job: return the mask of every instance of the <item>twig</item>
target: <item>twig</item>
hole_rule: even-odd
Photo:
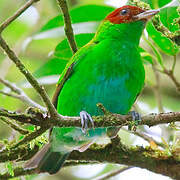
[[[29,1],[16,11],[14,15],[10,17],[6,20],[0,25],[0,35],[4,29],[9,25],[18,17],[27,9],[34,3],[40,1],[38,0],[29,0]]]
[[[157,58],[158,61],[162,69],[162,71],[158,71],[167,75],[168,75],[171,80],[172,80],[176,87],[178,92],[180,92],[180,82],[178,82],[178,81],[174,75],[174,70],[176,62],[176,56],[174,56],[174,61],[172,67],[172,69],[170,70],[167,69],[162,62],[162,57],[158,50],[154,47],[150,41],[145,38],[145,36],[143,36],[143,38],[152,49]]]
[[[32,86],[38,93],[43,100],[46,105],[51,116],[54,117],[54,118],[58,116],[58,114],[55,108],[49,98],[43,86],[40,86],[36,79],[32,76],[32,74],[28,71],[24,65],[16,55],[10,48],[2,37],[0,35],[0,44],[2,48],[7,54],[10,59],[15,63],[17,67],[20,71],[26,78]]]
[[[23,90],[19,88],[14,84],[13,84],[8,81],[1,78],[0,79],[0,83],[4,84],[6,86],[12,90],[12,91],[16,93],[16,94],[9,93],[2,91],[0,91],[0,93],[5,95],[8,96],[21,100],[24,104],[24,102],[31,106],[39,109],[43,112],[47,112],[47,109],[46,108],[41,106],[28,97]]]
[[[178,81],[174,75],[174,74],[172,70],[167,70],[165,67],[163,71],[171,80],[172,80],[176,87],[178,92],[180,92],[180,82]]]
[[[32,140],[41,135],[48,129],[45,128],[41,128],[27,135],[21,140],[15,144],[10,147],[9,149],[15,149],[21,145],[24,144],[28,143]],[[2,152],[6,152],[6,148],[5,150]]]
[[[0,151],[0,163],[11,161],[17,160],[16,161],[16,162],[20,161],[24,161],[29,160],[33,155],[34,157],[34,154],[38,152],[40,148],[38,144],[37,146],[36,143],[33,148],[29,148],[31,147],[29,143],[28,145],[19,147],[15,149],[11,149],[7,147],[7,149],[5,149],[2,151]]]
[[[119,169],[106,174],[92,180],[106,180],[115,176],[129,169],[134,168],[130,166],[126,166],[128,167],[123,167]]]
[[[40,125],[40,119],[38,115],[37,117],[30,115],[32,114],[28,114],[20,113],[22,114],[15,112],[11,112],[7,110],[3,109],[0,109],[0,116],[5,117],[9,117],[7,118],[15,120],[21,123],[32,124],[38,126]]]
[[[2,180],[6,180],[10,178],[13,178],[25,175],[28,175],[37,174],[37,172],[36,168],[28,169],[24,170],[26,169],[18,167],[13,170],[14,174],[14,176],[10,175],[9,173],[1,174],[0,175],[0,179]],[[96,161],[92,162],[94,161],[82,161],[68,160],[68,162],[67,160],[63,166],[63,168],[71,166],[85,165],[89,164],[87,165],[92,164],[97,164],[97,162]]]
[[[151,137],[146,134],[142,133],[144,132],[133,131],[129,131],[124,128],[121,128],[125,131],[131,133],[140,137],[146,141],[150,143],[153,141],[155,144],[159,146],[164,148],[165,147],[164,144],[157,141]]]
[[[18,95],[6,92],[0,90],[0,94],[2,94],[6,96],[12,97],[18,99],[20,99],[20,96]]]
[[[174,56],[173,62],[172,69],[171,67],[172,72],[174,72],[177,59],[175,54]]]
[[[8,81],[0,77],[0,83],[4,84],[6,86],[12,90],[14,92],[18,94],[22,93],[21,92],[21,91],[15,84],[11,83]]]
[[[155,64],[153,64],[152,67],[154,73],[155,79],[156,82],[154,83],[156,83],[154,87],[153,85],[153,88],[156,99],[159,113],[165,112],[164,111],[162,103],[162,100],[160,90],[160,78],[158,73],[155,67]]]
[[[67,37],[68,41],[69,44],[73,53],[75,53],[77,50],[77,46],[75,40],[71,23],[71,19],[70,17],[68,8],[66,0],[57,0],[58,3],[62,11],[64,17],[65,33]],[[74,63],[71,64],[65,68],[61,75],[60,79],[59,79],[57,88],[56,89],[52,99],[52,102],[55,107],[57,107],[57,100],[61,90],[64,84],[68,78],[72,71],[72,66],[73,68]]]
[[[64,18],[65,29],[65,33],[68,39],[69,44],[74,54],[77,50],[77,47],[74,36],[73,31],[73,29],[71,23],[71,19],[70,17],[68,8],[66,0],[57,0],[58,3],[62,11]]]
[[[14,174],[13,176],[8,173],[2,174],[0,174],[0,179],[2,180],[6,180],[12,178],[18,177],[19,176],[28,175],[35,174],[35,170],[37,169],[29,169],[25,170],[22,168],[17,168],[13,170]]]
[[[1,120],[15,130],[24,135],[28,134],[30,132],[20,127],[14,123],[10,121],[9,121],[6,119],[2,117],[0,117],[0,121]]]

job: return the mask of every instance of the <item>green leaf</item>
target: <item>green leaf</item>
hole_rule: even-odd
[[[143,48],[139,47],[139,51],[144,64],[151,63],[149,64],[153,64],[153,60],[151,55],[145,50]]]
[[[64,39],[63,41],[59,43],[55,49],[54,55],[60,58],[70,59],[72,56],[72,51],[69,46],[67,39]],[[86,44],[94,37],[94,33],[89,33],[85,34],[81,34],[75,35],[75,38],[78,49]]]
[[[149,22],[146,27],[147,31],[149,35],[161,50],[165,53],[169,55],[172,55],[173,56],[177,54],[178,52],[178,48],[176,44],[171,41],[171,40],[164,36],[163,36],[161,32],[157,31],[151,22]]]
[[[57,57],[51,59],[46,63],[43,65],[32,74],[37,78],[46,77],[53,75],[60,75],[64,69],[68,61],[72,56],[72,51],[68,43],[67,39],[65,39],[59,43],[55,49],[54,55]],[[88,33],[90,34],[81,34],[75,35],[76,42],[78,47],[79,48],[83,46],[89,42],[93,37],[95,35],[92,33]]]
[[[156,9],[164,6],[171,2],[173,0],[141,0],[141,1],[146,3],[149,4],[152,9]]]
[[[162,7],[172,1],[173,0],[158,0],[158,6],[161,7]]]
[[[97,5],[87,5],[83,6],[80,6],[75,8],[71,10],[70,11],[71,18],[73,26],[74,34],[86,33],[90,33],[95,32],[96,28],[100,21],[104,19],[107,15],[108,14],[114,10],[114,8],[109,6]],[[33,40],[49,38],[56,38],[62,36],[64,36],[64,25],[63,16],[61,15],[59,15],[47,22],[38,33],[34,34],[31,38]]]
[[[175,24],[177,25],[173,24],[175,18],[178,18],[179,16],[177,12],[177,7],[168,7],[170,8],[165,8],[160,11],[160,14],[159,12],[161,22],[171,31],[173,32],[177,30],[179,30],[179,28],[177,24]]]
[[[13,166],[11,162],[7,162],[6,165],[6,169],[7,167],[8,173],[12,176],[14,176]]]
[[[84,6],[80,6],[75,8],[71,10],[70,9],[70,14],[73,25],[75,23],[85,22],[96,21],[100,21],[104,19],[108,13],[109,13],[114,10],[114,8],[109,6],[97,5],[86,5]],[[64,25],[63,16],[61,15],[59,15],[49,21],[42,27],[41,32],[44,31],[45,31],[62,26]]]
[[[46,63],[43,65],[38,69],[34,72],[34,76],[38,78],[51,75],[60,75],[63,70],[65,67],[67,63],[67,60],[58,58],[54,58],[52,59],[51,59]]]
[[[7,29],[3,32],[5,37],[6,37],[7,41],[13,44],[16,44],[20,38],[21,38],[25,35],[26,35],[29,30],[30,29],[28,25],[21,21],[17,20],[18,21],[14,21],[6,28]]]
[[[146,42],[152,49],[155,56],[155,60],[156,58],[159,64],[160,64],[163,69],[164,69],[164,66],[162,56],[159,52],[156,46],[153,46],[155,45],[150,42],[152,41],[150,41],[144,37],[144,39]]]

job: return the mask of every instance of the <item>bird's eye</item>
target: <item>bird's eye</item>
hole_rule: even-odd
[[[121,15],[125,15],[129,12],[128,11],[127,9],[123,9],[120,13]]]

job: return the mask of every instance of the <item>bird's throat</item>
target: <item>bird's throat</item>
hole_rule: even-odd
[[[133,45],[138,45],[139,43],[140,38],[145,26],[145,22],[141,21],[139,21],[128,23],[114,24],[108,21],[104,21],[100,26],[94,38],[95,41],[99,41],[107,39],[113,39],[118,41],[127,42],[125,43],[129,42],[135,44]]]

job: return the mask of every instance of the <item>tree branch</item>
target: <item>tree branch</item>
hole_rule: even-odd
[[[164,68],[163,73],[164,73],[172,80],[176,87],[178,92],[180,92],[180,82],[178,82],[178,81],[174,75],[173,71],[171,70],[167,70],[169,69]]]
[[[121,126],[128,125],[129,122],[132,122],[132,117],[129,115],[111,114],[107,114],[109,115],[99,116],[93,116],[95,127],[102,127],[117,126]],[[148,115],[142,116],[142,119],[139,125],[155,126],[156,125],[180,121],[180,112],[171,112],[167,113],[163,113],[157,114],[153,113]],[[57,120],[52,121],[52,122],[54,126],[65,127],[69,127],[73,126],[77,127],[81,127],[81,122],[79,117],[63,117],[63,119],[61,121],[57,119]]]
[[[115,176],[129,169],[134,168],[130,166],[126,166],[128,167],[122,167],[119,169],[106,174],[99,177],[93,180],[106,180]]]
[[[43,118],[43,115],[39,121],[35,120],[39,118],[39,114],[37,114],[37,118],[35,113],[33,117],[29,115],[21,114],[15,114],[7,112],[8,111],[1,110],[0,112],[0,116],[3,116],[7,117],[12,118],[21,122],[26,122],[24,123],[32,122],[37,125],[41,127],[39,130],[35,131],[30,134],[27,135],[21,140],[15,144],[8,148],[10,149],[14,149],[21,145],[29,143],[30,141],[43,134],[45,131],[53,126],[66,127],[81,127],[81,121],[79,117],[69,117],[62,120],[63,119],[52,119],[48,117]],[[93,117],[94,119],[95,127],[100,127],[119,126],[125,126],[132,122],[132,117],[128,115],[113,114],[109,114],[109,115]],[[142,116],[142,121],[138,124],[142,125],[145,125],[152,126],[165,123],[168,123],[180,121],[180,112],[173,112],[171,113],[151,114],[144,116]],[[29,122],[28,120],[29,117]]]
[[[74,151],[70,154],[69,159],[73,160],[90,160],[97,161],[100,163],[107,163],[123,164],[129,166],[134,166],[142,168],[145,168],[153,172],[162,174],[176,179],[180,179],[180,164],[177,160],[173,158],[173,155],[170,155],[160,150],[154,150],[150,148],[136,147],[132,148],[124,145],[117,139],[119,138],[114,138],[116,139],[112,139],[112,143],[109,144],[104,147],[100,147],[96,145],[93,146],[87,150],[85,152],[81,153],[77,151]]]
[[[160,77],[156,69],[156,62],[154,62],[153,66],[152,64],[152,69],[154,73],[155,78],[155,82],[156,81],[154,86],[153,87],[154,93],[156,100],[158,108],[158,112],[160,113],[164,112],[162,101],[162,99],[160,91]]]
[[[10,48],[6,42],[2,37],[1,34],[4,29],[12,22],[18,17],[29,7],[34,3],[40,0],[29,0],[26,4],[19,9],[14,15],[9,18],[3,23],[1,24],[0,29],[0,45],[2,48],[7,54],[10,59],[15,63],[17,67],[20,71],[26,78],[32,86],[38,93],[43,100],[47,107],[49,112],[52,117],[57,117],[58,115],[58,114],[55,108],[49,98],[45,90],[44,91],[44,87],[40,86],[37,81],[32,75],[26,68],[24,65],[16,55],[12,49],[10,49]]]
[[[38,152],[39,148],[38,144],[37,146],[36,144],[32,150],[29,145],[25,146],[22,146],[15,149],[9,149],[7,148],[6,150],[0,151],[0,163],[11,161],[17,160],[16,161],[16,162],[30,159],[34,154]]]
[[[164,144],[157,141],[150,136],[142,132],[136,131],[131,131],[129,132],[127,129],[123,128],[121,129],[123,130],[130,133],[135,135],[140,137],[146,141],[147,141],[150,145],[152,141],[153,142],[157,145],[163,148],[165,148],[165,145]]]
[[[7,120],[8,119],[6,119],[2,117],[0,117],[0,121],[1,120],[13,129],[24,135],[28,134],[30,132],[24,129],[12,122]]]
[[[69,44],[74,54],[77,50],[77,47],[74,36],[73,29],[71,24],[71,20],[67,4],[66,0],[57,0],[58,3],[60,7],[64,17],[65,31],[65,33],[68,39]]]
[[[109,163],[122,164],[130,166],[134,166],[142,168],[145,168],[156,173],[159,173],[173,178],[178,179],[180,178],[180,163],[173,156],[173,154],[167,154],[166,151],[155,149],[139,147],[134,147],[134,148],[123,145],[118,137],[114,138],[116,139],[112,139],[112,143],[108,144],[104,147],[105,146],[95,145],[97,144],[92,145],[89,149],[84,152],[73,151],[70,155],[69,160],[71,161],[73,160],[77,162],[90,162]],[[24,152],[16,152],[17,150],[16,149],[9,152],[11,155],[7,154],[1,154],[1,162],[3,158],[4,159],[9,158],[9,160],[17,159],[17,155],[21,155],[20,154],[24,155]],[[21,169],[21,175],[23,175],[23,169]],[[33,173],[37,173],[34,168]],[[23,149],[20,151],[24,151],[24,147]],[[26,174],[28,173],[25,169]],[[75,165],[75,162],[72,164]],[[10,156],[15,155],[12,157]]]
[[[102,148],[102,146],[98,146],[94,149],[92,148],[82,153],[77,152],[73,152],[71,157],[70,155],[70,160],[93,161],[115,163],[121,164],[125,164],[129,166],[136,166],[148,169],[154,172],[158,172],[165,175],[172,176],[172,175],[168,174],[166,170],[162,170],[166,167],[165,166],[170,165],[174,167],[169,170],[174,171],[171,169],[176,168],[180,173],[180,167],[176,165],[178,162],[166,153],[157,149],[153,150],[154,149],[145,149],[141,147],[139,148],[128,148],[121,144],[117,144],[117,141],[112,140],[113,143]],[[3,150],[0,154],[0,160],[1,162],[9,160],[17,160],[17,152],[20,156],[21,152],[17,150],[22,148],[24,148],[23,144],[27,144],[32,140],[39,136],[43,133],[50,127],[49,123],[42,123],[46,125],[45,127],[25,136],[25,138],[8,148],[8,150]],[[180,121],[180,112],[175,112],[171,113],[151,114],[142,117],[141,125],[146,125],[151,126],[156,125],[162,123],[168,123],[173,122]],[[95,117],[95,126],[98,127],[117,126],[128,125],[128,122],[132,120],[132,117],[128,115],[124,116],[117,114],[110,114],[112,115],[101,116]],[[52,121],[52,119],[46,120],[52,123],[51,125],[59,125],[60,127],[65,126],[67,127],[72,126],[76,126],[81,127],[80,117],[74,118],[73,116],[72,119],[68,118],[64,120],[59,121],[58,118],[56,121]],[[153,161],[154,168],[150,167],[149,162]],[[111,156],[107,158],[107,154],[111,154]],[[159,169],[162,169],[161,173]],[[15,154],[14,151],[17,151]]]
[[[0,45],[5,52],[6,52],[8,56],[16,65],[19,70],[26,78],[32,86],[38,93],[43,100],[46,105],[51,116],[55,118],[56,116],[57,118],[58,114],[55,108],[49,98],[43,86],[40,86],[36,79],[32,76],[32,74],[28,71],[24,65],[16,55],[10,48],[2,37],[0,35]]]
[[[34,3],[40,1],[38,0],[29,0],[29,1],[16,11],[14,15],[10,17],[6,20],[0,25],[0,35],[4,29],[9,25],[18,17],[27,9]]]
[[[14,175],[13,176],[8,173],[8,172],[4,174],[1,175],[0,173],[0,178],[1,180],[5,180],[16,177],[20,176],[27,175],[35,174],[35,170],[37,169],[29,169],[25,170],[22,168],[17,168],[13,171],[14,173]]]
[[[26,169],[25,171],[25,169],[21,167],[18,167],[13,170],[14,174],[14,176],[10,175],[8,172],[3,174],[0,174],[0,179],[2,180],[6,180],[10,178],[13,178],[25,175],[28,175],[37,174],[36,169],[37,168],[30,169]],[[94,161],[82,161],[68,160],[68,162],[67,160],[63,166],[63,168],[71,166],[87,165],[92,164],[97,164],[97,162],[96,161],[92,162]]]
[[[39,120],[40,122],[38,115],[37,117],[33,116],[30,114],[20,114],[16,112],[12,112],[4,109],[0,109],[0,116],[5,117],[9,117],[7,118],[15,120],[21,123],[32,124],[38,126],[40,125]]]
[[[14,149],[21,145],[26,144],[29,142],[30,142],[36,138],[37,137],[43,134],[47,129],[48,128],[41,128],[35,131],[30,134],[27,135],[21,140],[12,146],[11,149]]]
[[[62,116],[55,118],[45,116],[39,112],[34,112],[34,114],[20,114],[15,112],[11,112],[4,109],[0,109],[0,116],[7,117],[23,123],[31,124],[43,127],[49,128],[53,126],[66,127],[82,127],[80,117],[74,117]],[[180,122],[180,112],[170,112],[166,113],[160,113],[158,114],[154,113],[147,115],[142,116],[141,120],[138,125],[146,125],[150,127],[156,125],[169,123],[176,122]],[[131,115],[110,114],[106,114],[108,115],[100,116],[93,116],[95,127],[100,127],[119,126],[123,126],[128,125],[131,121],[132,123],[132,119]]]
[[[8,96],[21,100],[24,104],[24,102],[28,104],[28,105],[39,109],[43,112],[47,112],[47,109],[46,108],[41,106],[28,97],[23,90],[19,88],[14,84],[8,81],[3,79],[4,78],[0,78],[0,83],[4,84],[6,86],[12,90],[12,91],[16,93],[16,94],[9,93],[2,91],[0,91],[0,93],[5,95]]]

